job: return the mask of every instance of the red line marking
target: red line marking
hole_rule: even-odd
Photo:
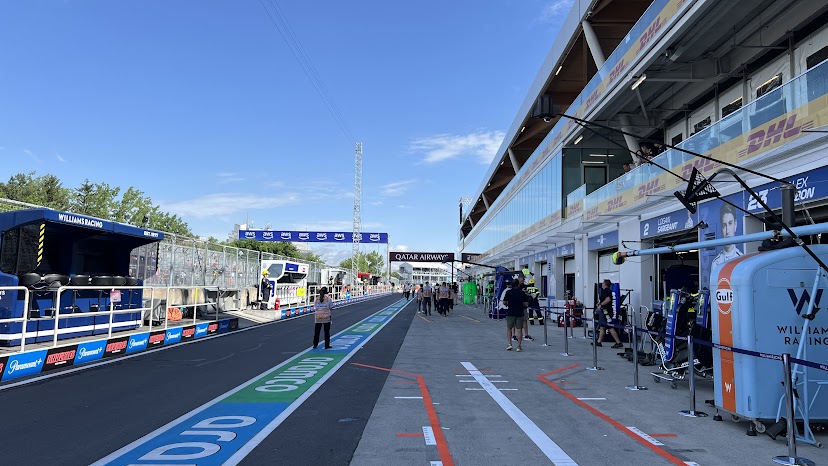
[[[667,433],[656,433],[654,434],[648,434],[652,437],[675,437],[679,436],[677,434]]]
[[[425,435],[422,433],[397,433],[396,436],[399,437],[422,437]]]
[[[357,363],[351,363],[354,365],[368,368],[411,376],[416,378],[423,398],[423,402],[433,431],[438,450],[443,466],[454,466],[453,460],[444,435],[430,395],[423,377],[418,374],[363,364]]]
[[[538,379],[563,395],[571,401],[592,413],[632,438],[638,442],[661,456],[672,464],[681,465],[685,465],[686,463],[663,449],[650,443],[638,435],[628,429],[622,424],[577,398],[553,382],[546,379],[546,376],[576,367],[578,364],[573,365],[545,374],[539,375]]]
[[[545,378],[551,375],[569,370],[579,366],[581,364],[572,364],[572,365],[562,368],[546,373],[540,375],[539,377]]]

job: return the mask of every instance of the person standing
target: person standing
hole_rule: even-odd
[[[267,269],[262,272],[262,277],[260,287],[262,297],[260,303],[260,308],[266,310],[269,306],[269,302],[271,295],[272,286],[269,277],[269,273]]]
[[[508,344],[507,351],[513,350],[512,341],[512,336],[513,330],[517,335],[516,340],[518,345],[517,349],[518,353],[522,351],[523,331],[524,310],[528,305],[528,299],[520,286],[519,280],[512,280],[511,287],[504,295],[503,303],[507,308],[507,315],[506,319],[507,327],[506,332]]]
[[[601,346],[608,327],[610,334],[616,343],[611,348],[622,348],[623,346],[615,328],[609,326],[612,322],[613,317],[612,302],[612,294],[610,287],[612,283],[608,278],[602,281],[602,286],[599,297],[599,302],[596,306],[596,313],[598,318],[599,334],[594,346]]]
[[[422,312],[423,306],[423,287],[419,286],[416,291],[415,293],[415,297],[417,301],[418,311],[419,312],[417,313]]]
[[[331,349],[330,340],[331,312],[333,307],[333,303],[329,296],[327,287],[322,287],[319,292],[319,296],[314,307],[314,316],[315,324],[313,344],[313,348],[317,347],[319,342],[320,330],[324,327],[324,335],[325,349]]]

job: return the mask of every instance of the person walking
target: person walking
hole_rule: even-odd
[[[602,342],[604,338],[607,328],[609,328],[609,332],[616,343],[611,348],[622,348],[623,346],[615,328],[609,326],[612,322],[613,317],[612,302],[612,293],[610,289],[612,283],[608,278],[602,281],[602,286],[599,297],[599,302],[596,306],[597,324],[600,328],[598,339],[593,344],[598,347],[602,346]]]
[[[512,341],[512,335],[514,331],[517,335],[516,340],[518,345],[517,351],[522,353],[523,329],[523,322],[525,314],[524,308],[528,306],[528,298],[520,287],[520,280],[512,280],[511,287],[504,295],[503,303],[507,308],[506,324],[507,323],[506,333],[508,344],[507,351],[513,350]]]
[[[424,287],[420,286],[416,289],[415,295],[417,302],[418,309],[418,313],[422,312],[423,308],[423,288]]]
[[[449,310],[450,294],[450,290],[445,281],[440,285],[438,292],[438,296],[440,303],[440,313],[447,317]]]
[[[315,324],[313,344],[313,348],[317,347],[319,342],[320,330],[324,327],[324,335],[325,349],[331,349],[330,340],[331,312],[333,307],[333,303],[329,296],[327,287],[322,287],[319,291],[319,295],[314,307],[314,316]]]
[[[424,315],[431,315],[431,305],[432,297],[433,293],[432,288],[429,284],[430,283],[426,281],[422,289],[423,297],[423,305],[422,310]]]

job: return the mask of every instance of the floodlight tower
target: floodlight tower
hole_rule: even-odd
[[[352,283],[355,284],[358,278],[358,258],[360,250],[361,234],[362,187],[362,166],[363,146],[361,142],[357,142],[355,146],[354,183],[354,200],[353,213],[352,260],[351,267]]]

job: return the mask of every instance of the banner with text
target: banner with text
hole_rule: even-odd
[[[389,252],[389,262],[446,262],[454,260],[454,253],[438,253],[416,252]]]
[[[339,243],[353,243],[353,232],[310,232],[288,231],[262,230],[240,230],[238,238],[242,240],[246,239],[260,241],[289,242],[316,242]],[[360,233],[358,239],[359,242],[365,243],[388,244],[388,233]]]

